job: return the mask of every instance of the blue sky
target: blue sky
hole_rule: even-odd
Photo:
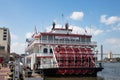
[[[12,39],[11,40],[11,52],[15,52],[19,54],[24,53],[25,42],[25,38],[31,33],[34,31],[34,27],[36,26],[39,32],[40,31],[46,31],[47,27],[50,27],[53,21],[55,21],[60,25],[66,22],[69,22],[70,26],[73,27],[75,31],[80,32],[80,29],[82,33],[85,28],[88,32],[88,35],[90,32],[93,36],[93,41],[97,41],[98,47],[97,49],[100,51],[100,45],[103,44],[105,53],[109,53],[111,51],[116,54],[118,53],[120,54],[119,50],[120,48],[120,4],[119,6],[120,2],[119,0],[102,0],[98,1],[94,0],[0,0],[0,27],[8,27],[10,30]],[[64,21],[62,18],[61,14],[64,14]]]

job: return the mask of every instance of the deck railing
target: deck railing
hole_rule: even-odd
[[[30,43],[29,44],[27,48],[26,47],[26,52],[29,47],[32,47],[32,45],[34,45],[36,43],[45,44],[49,44],[62,45],[90,45],[96,47],[97,46],[97,42],[94,41],[88,42],[75,41],[67,40],[61,40],[63,41],[59,40],[34,40]]]
[[[70,41],[67,41],[63,40],[65,41],[57,40],[40,40],[35,42],[38,42],[36,43],[49,44],[59,44],[72,45],[91,45],[96,46],[97,44],[98,43],[94,41],[90,42],[84,42],[76,41],[72,41],[68,40]]]

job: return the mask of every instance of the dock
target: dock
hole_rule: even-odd
[[[26,76],[25,77],[26,74],[24,70],[22,74],[23,76],[21,77],[24,77],[20,79],[15,77],[15,71],[13,70],[12,72],[11,69],[8,67],[1,67],[0,72],[0,80],[44,80],[44,79],[40,74],[32,72],[32,75],[30,77]],[[13,76],[10,76],[11,75]]]

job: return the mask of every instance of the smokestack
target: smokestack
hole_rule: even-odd
[[[52,30],[55,29],[55,25],[56,25],[54,21],[53,23],[52,26],[53,24]]]
[[[66,30],[68,30],[69,26],[69,24],[67,22],[65,25]]]

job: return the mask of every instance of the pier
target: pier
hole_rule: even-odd
[[[28,68],[24,68],[26,67],[22,65],[24,64],[21,64],[20,59],[18,59],[15,61],[16,62],[11,65],[8,66],[10,67],[0,69],[4,72],[6,72],[3,70],[7,70],[6,74],[8,74],[7,77],[8,78],[10,79],[2,79],[3,80],[44,80],[44,77],[41,76],[41,74],[37,74],[37,73]],[[10,75],[9,76],[9,74],[10,74]],[[6,77],[6,76],[5,75],[5,77]],[[1,79],[0,79],[0,80],[1,80]]]
[[[40,76],[42,75],[34,72],[35,71],[30,72],[32,73],[30,76],[28,72],[24,70],[22,72],[22,76],[17,69],[16,71],[14,67],[11,68],[11,70],[8,66],[7,68],[2,68],[0,71],[0,80],[44,80],[44,77]]]

